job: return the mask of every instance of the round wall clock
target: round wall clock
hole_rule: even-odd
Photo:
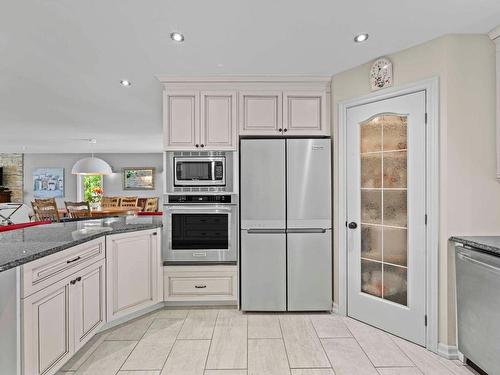
[[[393,81],[392,62],[388,58],[384,57],[376,60],[373,64],[370,71],[370,81],[372,90],[376,90],[392,86]]]

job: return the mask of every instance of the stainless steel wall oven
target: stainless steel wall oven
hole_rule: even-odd
[[[238,216],[236,200],[234,195],[169,195],[164,206],[164,231],[165,235],[164,258],[167,264],[212,263],[235,263],[237,259],[238,238],[237,240]]]

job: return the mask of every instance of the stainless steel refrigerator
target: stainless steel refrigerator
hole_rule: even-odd
[[[332,310],[332,296],[331,153],[330,138],[282,139],[242,139],[240,149],[241,246],[241,309],[245,311],[309,311]]]

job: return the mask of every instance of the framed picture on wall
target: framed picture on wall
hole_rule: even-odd
[[[129,167],[131,168],[123,168],[123,190],[154,190],[155,186],[155,168],[151,167],[146,167],[142,168],[134,167],[136,168]]]
[[[34,198],[59,198],[64,197],[64,168],[35,168],[32,170],[33,184],[33,192]]]

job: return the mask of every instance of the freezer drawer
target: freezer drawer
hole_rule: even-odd
[[[276,233],[259,231],[253,231],[241,230],[241,310],[246,311],[286,311],[286,235],[284,230],[276,231]]]
[[[500,306],[500,258],[457,246],[456,251],[457,312],[458,340],[458,349],[469,359],[489,374],[500,374],[500,321],[498,317]]]
[[[298,230],[294,233],[288,233],[288,311],[330,311],[332,307],[332,263],[331,240],[331,230],[320,231],[306,230],[302,233]]]

